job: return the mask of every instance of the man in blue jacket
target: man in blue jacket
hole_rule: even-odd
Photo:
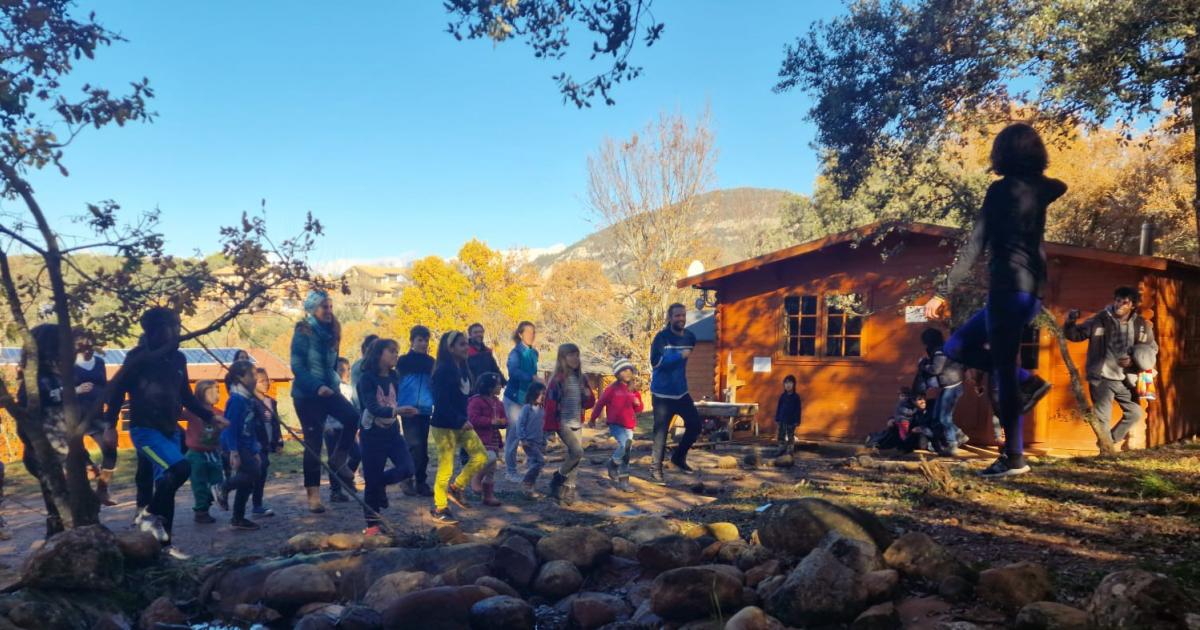
[[[683,419],[685,430],[671,457],[671,463],[682,473],[688,474],[694,471],[686,462],[687,452],[699,436],[701,425],[700,418],[688,390],[687,374],[687,361],[696,343],[694,334],[686,329],[686,307],[677,303],[670,306],[667,313],[667,327],[655,335],[652,343],[650,355],[652,370],[650,389],[654,416],[654,450],[652,460],[651,481],[664,486],[663,461],[665,455],[667,435],[671,420],[677,415]]]

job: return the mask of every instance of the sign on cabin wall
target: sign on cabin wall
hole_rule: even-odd
[[[772,370],[772,361],[771,357],[753,357],[753,372],[758,373],[770,373]]]
[[[924,306],[905,306],[905,324],[923,323],[927,323],[928,321],[924,310]]]

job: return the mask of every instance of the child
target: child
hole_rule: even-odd
[[[362,456],[362,470],[365,480],[364,496],[366,528],[363,533],[368,536],[381,536],[383,523],[380,511],[388,507],[386,486],[407,481],[413,476],[413,466],[407,443],[400,432],[398,418],[415,412],[415,408],[398,406],[396,397],[399,379],[396,368],[399,357],[399,346],[393,339],[375,339],[367,349],[356,389],[359,402],[363,408],[360,436],[360,445]],[[385,468],[389,460],[393,467]]]
[[[899,395],[899,399],[896,407],[883,430],[869,435],[866,441],[866,446],[882,450],[899,449],[909,442],[913,418],[917,410],[917,404],[908,389],[901,388]],[[923,397],[918,397],[923,401]]]
[[[404,415],[401,419],[403,433],[408,443],[415,471],[413,479],[402,487],[406,495],[433,497],[433,492],[427,483],[427,473],[429,460],[428,443],[433,404],[432,376],[435,363],[428,351],[431,334],[426,326],[416,325],[410,331],[410,351],[397,362],[398,381],[397,403],[403,407],[416,410],[410,415]]]
[[[555,474],[550,485],[550,496],[563,505],[569,505],[575,502],[577,470],[583,454],[580,437],[582,432],[584,412],[595,405],[595,398],[582,373],[580,351],[576,345],[568,343],[559,345],[555,371],[547,390],[545,412],[545,428],[556,432],[568,451],[563,463]]]
[[[448,506],[448,500],[452,500],[461,508],[469,507],[464,493],[465,485],[487,464],[487,456],[484,448],[468,419],[468,396],[470,389],[470,376],[467,361],[469,348],[466,335],[459,331],[448,331],[440,340],[432,382],[434,397],[434,406],[430,432],[437,451],[438,463],[434,489],[434,506],[431,513],[435,521],[447,523],[454,522]],[[452,482],[455,454],[464,445],[471,458]]]
[[[789,375],[784,378],[783,385],[784,390],[778,401],[775,415],[775,419],[778,429],[778,440],[780,447],[776,455],[777,457],[794,451],[795,432],[800,423],[802,412],[802,401],[795,391],[796,385],[796,379],[793,375]]]
[[[255,369],[256,379],[253,401],[261,421],[259,439],[264,447],[260,454],[260,475],[251,495],[252,513],[258,517],[271,517],[275,515],[272,509],[264,505],[263,499],[270,462],[269,453],[281,453],[283,449],[282,422],[277,409],[277,401],[269,395],[271,383],[268,373],[264,368],[259,367]]]
[[[194,500],[194,521],[198,524],[211,524],[217,521],[208,513],[214,499],[214,492],[219,492],[225,479],[220,449],[220,434],[212,424],[203,422],[199,416],[185,409],[182,414],[186,422],[185,443],[188,448],[186,458],[190,465],[190,479]],[[201,380],[195,384],[195,397],[215,415],[223,413],[215,407],[219,399],[219,392],[216,381],[210,380]]]
[[[231,422],[221,435],[221,445],[228,455],[233,474],[227,484],[234,492],[233,513],[230,526],[240,530],[257,530],[261,526],[245,517],[245,508],[260,475],[259,455],[262,448],[258,440],[260,417],[256,414],[252,400],[257,378],[252,363],[245,361],[236,361],[229,366],[225,379],[229,396],[226,406],[226,416]]]
[[[508,425],[504,406],[500,399],[503,388],[499,374],[489,372],[478,377],[476,385],[476,393],[468,402],[468,417],[486,451],[487,461],[483,468],[472,481],[472,488],[483,494],[483,504],[489,506],[497,506],[501,504],[494,496],[494,476],[501,452],[504,448],[500,430]]]
[[[351,362],[346,358],[340,357],[335,360],[335,370],[339,378],[338,391],[344,399],[351,401],[354,395],[354,389],[351,384]],[[331,415],[326,417],[324,428],[325,433],[324,442],[331,453],[342,440],[342,434],[346,430],[341,421]],[[330,503],[343,503],[351,501],[343,490],[343,482],[335,475],[329,475]],[[358,443],[350,441],[346,465],[350,473],[355,473],[360,465],[361,453]],[[352,403],[356,411],[360,411],[356,403]],[[350,483],[351,492],[356,491]]]
[[[75,379],[75,388],[81,422],[86,428],[86,435],[90,436],[100,449],[102,458],[101,465],[96,471],[96,495],[102,506],[116,506],[109,494],[109,486],[113,478],[117,462],[117,435],[115,427],[107,426],[103,420],[103,403],[104,391],[107,385],[107,374],[105,361],[95,354],[95,343],[91,334],[85,331],[75,331],[76,360],[73,368]]]
[[[640,392],[632,384],[636,369],[628,359],[622,358],[614,362],[613,373],[617,380],[603,391],[592,410],[590,422],[593,426],[603,408],[610,433],[618,444],[607,463],[609,476],[619,490],[626,492],[634,492],[629,482],[629,462],[632,446],[632,436],[636,423],[636,415],[644,410],[644,405]]]
[[[533,496],[535,483],[545,464],[546,439],[544,433],[544,398],[546,387],[541,383],[534,382],[530,384],[525,397],[525,401],[518,418],[516,434],[527,457],[527,471],[522,480],[524,492],[528,495]]]
[[[944,337],[939,329],[929,328],[922,332],[921,339],[926,348],[927,357],[922,362],[926,379],[924,385],[925,391],[936,390],[937,394],[931,410],[932,441],[939,454],[952,456],[957,454],[959,445],[967,443],[967,436],[954,423],[953,418],[955,409],[964,391],[965,371],[962,364],[950,359],[944,352]]]

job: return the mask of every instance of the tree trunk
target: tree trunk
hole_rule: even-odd
[[[1085,391],[1079,371],[1069,353],[1068,342],[1061,327],[1057,324],[1049,310],[1043,308],[1043,314],[1047,320],[1046,326],[1056,338],[1061,357],[1070,377],[1070,387],[1078,406],[1078,411],[1082,419],[1089,425],[1096,437],[1099,451],[1102,456],[1109,456],[1116,455],[1118,451],[1111,437],[1111,433],[1106,419],[1097,417]]]
[[[1197,87],[1190,96],[1193,133],[1193,148],[1194,176],[1196,183],[1193,199],[1193,208],[1198,240],[1200,243],[1200,83],[1195,83]]]

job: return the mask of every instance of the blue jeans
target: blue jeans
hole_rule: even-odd
[[[1021,292],[998,292],[989,294],[985,308],[974,315],[950,337],[943,349],[948,357],[969,367],[988,372],[998,388],[999,408],[996,412],[1006,433],[1004,452],[1011,458],[1020,458],[1023,454],[1023,436],[1019,385],[1031,375],[1019,366],[1020,339],[1025,328],[1041,310],[1041,302],[1034,294]]]
[[[617,441],[617,446],[612,455],[612,460],[618,464],[622,463],[626,453],[626,448],[632,438],[633,430],[614,424],[608,425],[610,431],[610,435]]]
[[[942,388],[933,410],[933,417],[938,422],[943,434],[942,440],[947,449],[957,447],[957,437],[958,429],[954,422],[954,413],[956,406],[964,391],[964,385],[960,383],[954,386]]]
[[[507,475],[514,476],[518,475],[516,452],[520,442],[517,429],[520,415],[523,405],[505,396],[503,402],[508,420],[508,427],[506,431],[504,449],[504,459]]]

